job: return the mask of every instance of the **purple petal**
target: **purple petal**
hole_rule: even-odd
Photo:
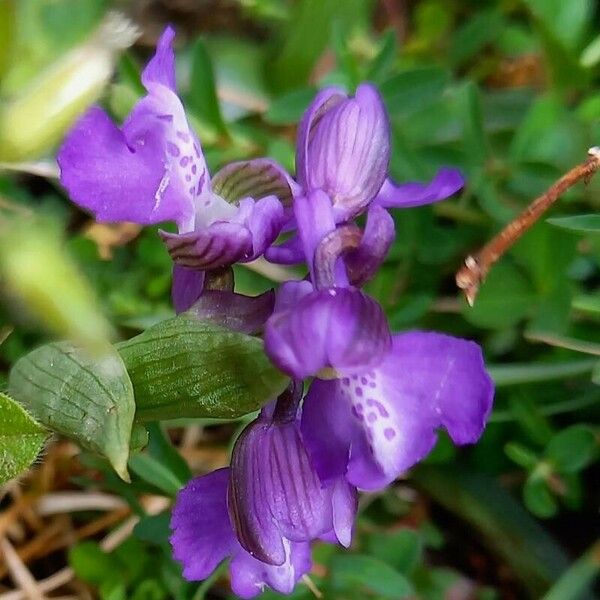
[[[315,270],[314,259],[317,246],[326,235],[335,230],[336,225],[330,200],[324,192],[317,190],[306,197],[302,196],[296,199],[294,203],[294,211],[296,219],[299,237],[302,244],[306,262],[309,268],[313,282],[315,281]],[[339,275],[342,283],[345,277],[345,270],[340,261],[340,269],[336,270],[336,275]]]
[[[190,309],[189,313],[202,320],[209,320],[228,329],[249,334],[254,334],[262,330],[266,321],[272,313],[275,303],[275,294],[272,290],[258,296],[252,297],[227,291],[213,290],[207,290],[201,295]]]
[[[298,379],[302,379],[319,373],[322,369],[333,368],[339,373],[356,372],[367,370],[380,362],[389,350],[391,340],[386,318],[378,303],[354,288],[336,288],[316,291],[306,296],[294,307],[281,312],[275,312],[267,323],[265,330],[265,350],[275,365],[283,371]]]
[[[98,221],[130,221],[142,224],[152,224],[167,221],[176,221],[181,232],[193,228],[196,196],[203,191],[206,180],[206,167],[197,140],[189,128],[181,103],[175,94],[165,86],[154,84],[151,94],[140,100],[120,130],[98,106],[90,109],[77,123],[67,136],[57,158],[61,170],[60,179],[74,202],[93,213]]]
[[[426,456],[435,444],[437,427],[445,427],[456,444],[474,443],[481,435],[491,409],[493,394],[493,383],[485,370],[480,347],[475,343],[441,334],[416,331],[394,336],[392,350],[380,366],[361,375],[332,382],[314,381],[304,404],[302,429],[305,441],[316,469],[323,479],[339,476],[345,459],[347,463],[347,480],[361,489],[380,489]]]
[[[296,422],[282,424],[261,418],[245,429],[238,439],[232,455],[230,484],[228,494],[229,511],[240,544],[250,553],[261,561],[274,565],[281,565],[286,561],[284,540],[308,541],[331,529],[332,525],[331,495],[324,489],[312,467],[300,436],[299,427]]]
[[[201,296],[204,285],[205,273],[201,271],[189,269],[175,264],[173,267],[173,277],[171,294],[173,305],[177,314],[188,310]]]
[[[334,87],[327,87],[320,91],[316,96],[304,114],[300,123],[297,136],[296,165],[296,171],[298,180],[300,184],[305,190],[308,189],[309,175],[309,165],[307,157],[309,150],[309,143],[315,126],[329,110],[347,99],[347,95],[343,89]]]
[[[298,264],[305,261],[304,249],[299,235],[295,234],[293,236],[276,246],[272,246],[265,251],[265,258],[269,261],[278,264],[291,265]]]
[[[279,566],[268,565],[254,558],[243,550],[234,555],[230,564],[231,584],[233,592],[241,598],[251,598],[262,592],[268,586],[283,594],[290,594],[301,577],[310,571],[311,567],[310,545],[306,543],[284,540],[285,560],[283,564]]]
[[[270,196],[255,202],[249,198],[241,201],[239,207],[223,207],[220,200],[216,199],[211,210],[216,214],[231,209],[231,214],[215,217],[201,216],[208,220],[204,223],[199,223],[197,218],[196,230],[183,234],[175,234],[163,231],[159,232],[174,262],[179,265],[194,269],[216,269],[239,262],[248,262],[260,256],[279,234],[283,218],[283,209],[276,197]]]
[[[332,199],[337,223],[345,221],[362,212],[381,188],[387,173],[390,151],[390,130],[386,110],[378,91],[371,84],[362,84],[357,88],[355,97],[346,99],[330,107],[319,120],[314,121],[309,132],[305,166],[306,176],[305,191],[321,189]]]
[[[291,206],[294,198],[300,194],[300,187],[285,170],[276,161],[262,158],[230,163],[221,169],[212,179],[213,191],[231,203],[236,203],[245,198],[255,198],[260,199],[269,196],[275,196],[283,206]]]
[[[173,261],[178,265],[192,269],[201,270],[216,269],[231,265],[243,259],[252,254],[252,241],[250,231],[241,224],[226,222],[217,222],[206,228],[202,228],[185,234],[175,234],[160,230],[159,234],[165,243]]]
[[[209,576],[223,559],[239,548],[231,526],[226,504],[226,494],[229,476],[229,469],[220,469],[209,474],[192,480],[179,492],[173,510],[171,521],[172,535],[170,539],[175,558],[183,565],[183,576],[189,580],[201,580]]]
[[[141,77],[143,85],[148,89],[152,84],[159,84],[167,87],[176,93],[175,66],[175,56],[172,47],[172,43],[175,36],[175,31],[171,26],[167,26],[158,41],[155,54],[149,62],[143,71]]]
[[[301,299],[315,291],[312,285],[308,280],[302,280],[300,281],[292,281],[284,282],[278,289],[276,293],[276,297],[275,312],[280,312],[285,310],[294,308],[299,303]]]
[[[371,205],[368,211],[366,225],[359,248],[345,255],[345,261],[351,283],[357,287],[361,286],[374,276],[383,263],[395,236],[395,228],[393,219],[385,209],[376,205]]]
[[[350,546],[352,538],[352,533],[358,507],[358,497],[356,488],[347,483],[343,478],[339,478],[333,484],[332,496],[333,512],[333,531],[339,543],[346,547]]]
[[[457,169],[441,167],[432,181],[428,184],[413,182],[402,184],[396,184],[390,179],[385,180],[374,202],[384,207],[409,208],[434,203],[446,199],[461,189],[465,182],[461,174]]]

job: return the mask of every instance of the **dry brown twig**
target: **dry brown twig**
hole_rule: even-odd
[[[456,284],[464,292],[466,299],[470,306],[474,304],[479,288],[491,268],[497,261],[541,216],[564,192],[581,180],[587,183],[590,179],[600,168],[600,147],[593,147],[588,150],[588,158],[565,174],[544,193],[536,199],[517,217],[480,250],[476,254],[467,256],[463,266],[456,274]]]

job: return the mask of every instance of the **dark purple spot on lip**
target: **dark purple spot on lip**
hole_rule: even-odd
[[[364,406],[361,404],[358,403],[354,405],[359,413],[363,413],[364,411]]]
[[[200,158],[200,151],[198,146],[195,142],[194,145],[194,150],[197,158]]]
[[[175,144],[171,142],[167,142],[167,149],[170,155],[174,157],[179,157],[180,153],[179,147]]]
[[[364,386],[365,385],[368,383],[368,379],[367,378],[363,376],[362,378],[361,376],[361,382]]]
[[[356,387],[355,390],[355,394],[358,396],[362,396],[363,394],[363,389],[360,387]]]
[[[190,187],[188,191],[189,191],[190,195],[195,195],[195,187],[193,186],[191,187]]]
[[[180,161],[181,168],[182,167],[186,167],[190,161],[189,157],[185,156]]]
[[[190,182],[191,180],[191,176],[190,174],[186,174],[185,178],[187,182]]]
[[[157,118],[163,121],[170,122],[174,121],[173,120],[173,116],[169,114],[164,114],[162,115],[157,115]]]
[[[187,143],[189,143],[190,139],[190,137],[188,133],[181,131],[177,131],[176,134],[178,138]]]
[[[386,428],[384,431],[384,435],[387,440],[390,441],[396,436],[396,431],[392,428]]]
[[[193,164],[191,168],[192,174],[194,174],[195,175],[197,171],[197,167],[196,164]]]
[[[356,406],[352,406],[352,407],[351,411],[353,416],[360,421],[362,421],[364,420],[364,416],[358,411]]]
[[[376,413],[372,412],[370,412],[369,414],[368,412],[367,419],[369,423],[371,423],[375,422],[377,420],[377,416]]]
[[[375,399],[371,398],[367,399],[367,405],[373,407],[375,407],[378,411],[381,417],[385,418],[389,417],[389,413],[383,404]]]
[[[372,381],[368,383],[369,387],[373,389],[376,388],[376,383]]]
[[[341,381],[343,385],[348,386],[350,384],[350,380],[347,378],[343,378]]]

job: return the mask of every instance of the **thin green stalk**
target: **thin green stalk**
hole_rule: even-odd
[[[600,539],[598,539],[587,551],[564,572],[543,598],[543,600],[575,600],[585,597],[589,587],[600,573]]]
[[[497,387],[541,382],[577,376],[591,373],[598,360],[596,359],[584,359],[580,360],[557,363],[531,364],[523,363],[518,363],[503,365],[490,365],[488,369]]]
[[[213,572],[211,575],[200,583],[192,599],[193,600],[204,600],[207,594],[210,590],[215,582],[219,579],[226,569],[228,565],[228,561],[223,561]]]

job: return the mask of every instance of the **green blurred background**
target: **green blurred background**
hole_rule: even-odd
[[[467,307],[454,286],[454,274],[465,256],[480,246],[570,167],[584,160],[589,147],[600,143],[600,7],[592,0],[137,0],[0,0],[0,281],[3,303],[0,312],[0,390],[11,364],[38,343],[60,335],[88,339],[128,337],[169,315],[170,260],[153,228],[96,225],[66,199],[58,183],[54,152],[69,125],[92,102],[101,102],[120,122],[143,92],[138,75],[165,23],[176,27],[178,85],[190,119],[200,137],[212,171],[229,160],[267,155],[293,170],[295,125],[319,86],[335,83],[352,90],[362,79],[377,83],[385,99],[393,130],[392,174],[400,181],[428,179],[444,164],[461,168],[469,181],[461,195],[435,206],[394,212],[398,236],[383,270],[367,289],[383,304],[394,330],[418,327],[448,332],[482,342],[498,387],[494,412],[484,437],[476,447],[456,451],[443,435],[430,459],[384,493],[364,496],[353,551],[344,553],[325,545],[317,547],[312,581],[326,598],[594,598],[593,581],[600,566],[599,532],[600,294],[600,227],[592,217],[600,205],[600,177],[565,194],[550,214],[557,223],[539,222],[491,272],[473,309]],[[135,534],[109,555],[91,541],[73,547],[68,559],[78,575],[100,598],[225,598],[228,586],[222,576],[203,586],[184,584],[169,557],[165,513],[143,519]],[[70,482],[80,489],[109,489],[134,503],[136,491],[166,492],[141,468],[131,488],[119,483],[94,457],[82,455],[83,464],[105,475]],[[290,273],[260,263],[236,268],[237,290],[254,295]],[[237,425],[200,423],[212,446],[225,450]],[[176,422],[169,432],[173,440],[190,424]],[[161,457],[168,469],[181,469],[176,457]],[[301,584],[294,598],[310,598],[314,593]],[[111,10],[119,10],[138,26],[134,28]]]

